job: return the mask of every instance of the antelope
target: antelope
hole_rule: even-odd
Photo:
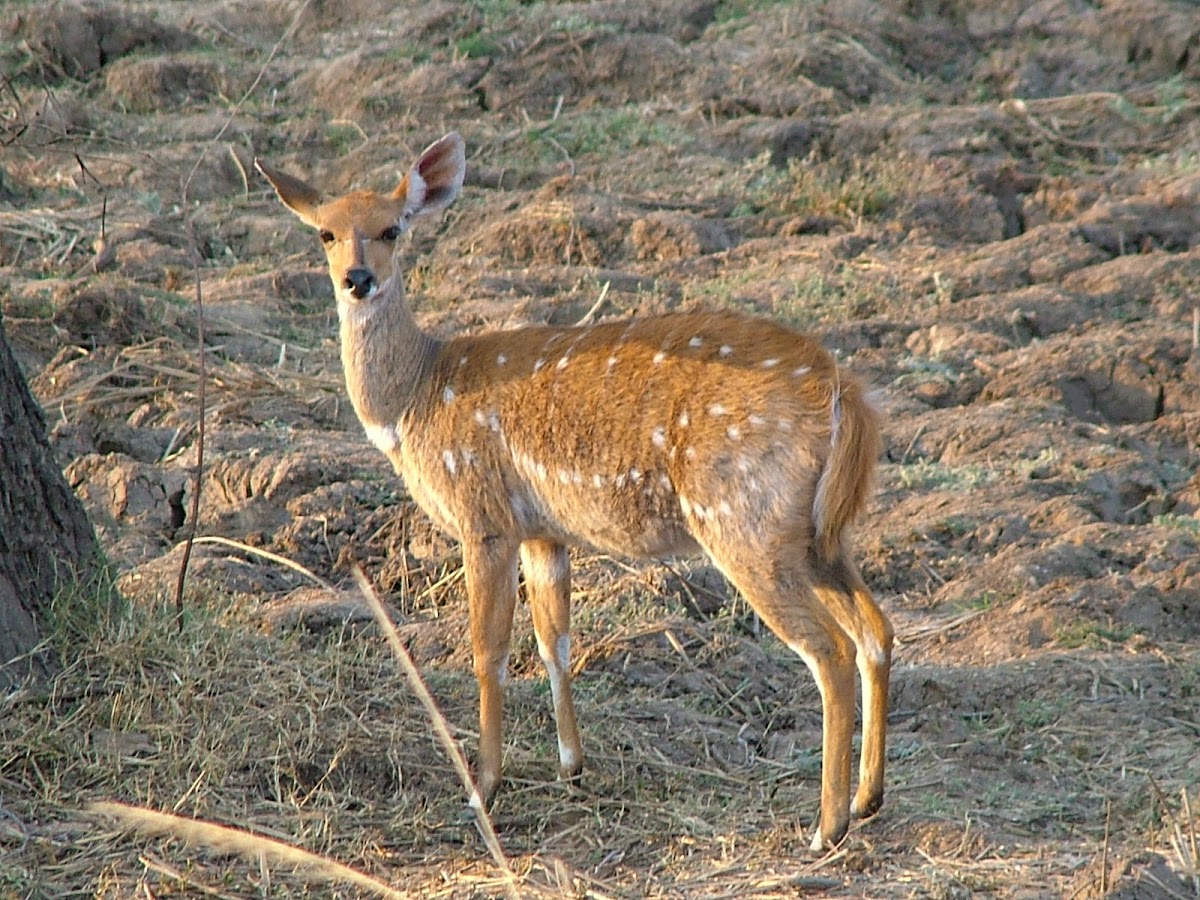
[[[867,502],[881,442],[879,419],[860,386],[815,339],[769,321],[727,313],[683,313],[581,326],[540,326],[442,339],[419,328],[407,303],[397,241],[415,220],[441,212],[458,197],[465,175],[465,142],[451,132],[424,150],[390,195],[362,190],[329,199],[301,180],[255,160],[285,206],[320,234],[336,298],[345,386],[367,436],[386,455],[420,507],[462,546],[474,667],[480,701],[476,803],[490,804],[501,782],[502,712],[520,562],[540,656],[548,673],[558,737],[560,778],[575,781],[584,761],[570,685],[570,544],[643,559],[704,552],[780,639],[804,661],[820,689],[823,717],[820,811],[810,846],[819,853],[840,843],[852,818],[874,815],[882,802],[887,710],[893,631],[850,556],[847,530]],[[851,803],[851,756],[856,713],[855,669],[862,680],[862,746],[857,790]]]

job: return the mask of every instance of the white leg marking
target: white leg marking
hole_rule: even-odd
[[[399,442],[398,436],[394,426],[371,423],[363,423],[364,431],[369,440],[384,454],[388,454],[395,449]]]

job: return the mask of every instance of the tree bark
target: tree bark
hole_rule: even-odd
[[[48,674],[58,664],[52,652],[42,646],[52,602],[63,592],[84,586],[103,591],[104,566],[93,529],[82,504],[67,484],[50,448],[42,411],[32,395],[12,353],[0,317],[0,691],[8,690],[28,677]],[[88,603],[82,595],[69,600]]]

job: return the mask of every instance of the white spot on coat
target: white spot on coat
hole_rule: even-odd
[[[717,403],[710,405],[708,412],[712,417],[720,417],[725,415],[729,412],[724,405]]]
[[[727,428],[726,433],[730,440],[737,441],[741,439],[742,435],[741,429],[737,425],[732,425]]]
[[[811,367],[807,366],[802,366],[794,369],[792,373],[793,377],[802,377],[807,374],[811,371]]]
[[[732,347],[728,345],[722,345],[719,349],[719,356],[723,357],[727,357],[731,355],[733,351]]]
[[[749,423],[753,426],[757,427],[761,427],[766,424],[765,418],[756,414],[751,414],[748,418]]]
[[[506,364],[509,358],[504,353],[500,353],[497,357],[497,365],[502,366]]]
[[[662,363],[665,359],[666,355],[664,351],[661,350],[656,353],[652,359],[652,362],[657,365]]]
[[[689,341],[689,346],[693,348],[698,348],[702,346],[704,342],[702,337],[698,336],[693,336]]]
[[[767,358],[762,363],[762,367],[767,369],[776,367],[779,362],[779,358]]]
[[[690,417],[689,412],[685,410],[679,415],[678,421],[681,427],[687,427],[690,423]]]
[[[451,386],[446,386],[443,391],[443,400],[444,404],[449,405],[452,403],[455,397],[455,393]]]
[[[545,365],[545,360],[542,358],[538,358],[535,362],[533,368],[533,372],[536,373],[540,371]]]
[[[666,446],[666,442],[665,427],[660,425],[654,428],[652,434],[652,442],[654,446],[660,449],[664,449]]]
[[[457,469],[457,465],[454,453],[448,449],[443,451],[443,458],[446,469],[451,476],[456,475]]]

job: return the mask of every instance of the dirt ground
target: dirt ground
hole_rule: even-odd
[[[449,214],[417,231],[406,252],[418,319],[438,334],[699,308],[747,309],[814,332],[875,390],[887,421],[877,498],[855,536],[866,578],[897,625],[886,805],[825,859],[808,855],[805,835],[818,800],[820,705],[806,670],[699,559],[638,567],[583,551],[575,554],[576,683],[590,766],[579,789],[557,785],[548,693],[521,610],[506,735],[508,786],[494,816],[524,894],[590,897],[1200,897],[1200,472],[1200,8],[1183,0],[856,0],[846,3],[710,0],[558,3],[221,0],[46,4],[16,0],[0,16],[0,295],[7,334],[45,411],[67,477],[85,503],[136,613],[81,655],[56,687],[7,699],[0,717],[0,894],[13,897],[354,895],[295,873],[171,838],[135,836],[80,811],[107,798],[245,827],[345,861],[420,897],[498,896],[506,890],[468,820],[453,772],[353,594],[332,596],[268,551],[346,589],[357,562],[386,595],[430,684],[466,747],[474,747],[475,705],[456,546],[429,525],[356,423],[342,389],[334,307],[317,240],[280,207],[251,162],[258,155],[329,190],[392,186],[421,147],[453,128],[468,142],[468,184]],[[173,639],[167,615],[186,533],[232,540],[196,544],[190,571],[188,642]],[[199,414],[199,296],[203,299],[205,440],[198,522],[193,521]]]

